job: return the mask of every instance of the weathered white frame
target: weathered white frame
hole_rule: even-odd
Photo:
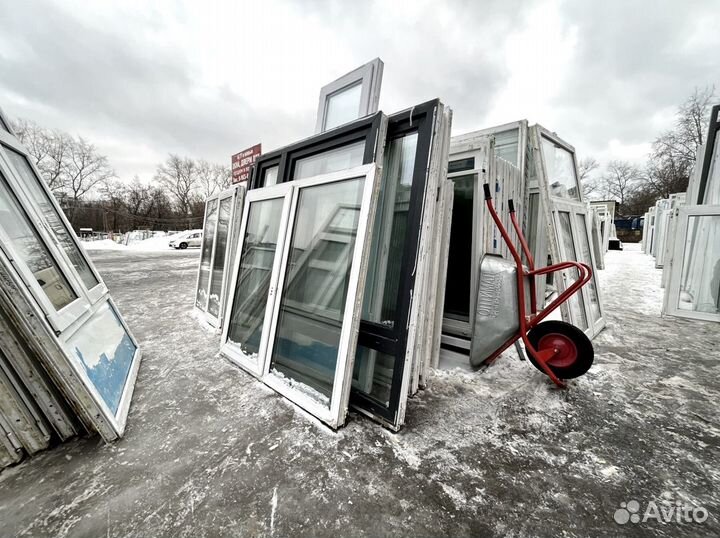
[[[243,207],[242,223],[238,237],[238,247],[233,260],[232,271],[224,317],[226,321],[231,319],[233,301],[235,296],[250,211],[250,206],[256,202],[275,199],[284,199],[282,211],[278,216],[280,223],[265,311],[259,349],[257,356],[250,356],[242,352],[240,348],[228,341],[230,323],[223,323],[220,353],[227,357],[230,361],[257,377],[262,377],[265,372],[265,360],[272,315],[274,311],[274,303],[277,298],[277,286],[287,232],[291,198],[293,191],[293,183],[281,183],[259,189],[253,189],[247,192]]]
[[[259,351],[256,361],[240,352],[235,346],[227,343],[228,323],[223,330],[223,345],[220,352],[233,362],[257,377],[274,390],[311,414],[335,429],[344,423],[349,403],[354,361],[362,309],[364,288],[371,241],[374,210],[379,192],[379,169],[374,163],[345,170],[249,191],[246,197],[241,232],[241,244],[235,256],[230,296],[234,297],[242,254],[242,249],[249,212],[249,203],[267,199],[284,198],[278,242],[273,267]],[[303,189],[351,180],[364,177],[363,192],[345,304],[332,393],[329,408],[287,383],[283,378],[271,371],[271,360],[279,317],[279,312],[290,256],[290,249],[299,196]],[[226,318],[230,317],[232,309],[232,299],[226,304]]]
[[[469,320],[466,322],[446,316],[443,308],[442,331],[451,335],[461,335],[468,338],[472,338],[472,330],[474,322],[474,302],[473,298],[477,296],[478,275],[484,247],[483,221],[482,217],[483,213],[484,199],[482,192],[482,185],[487,178],[487,170],[489,166],[488,154],[476,149],[450,154],[449,161],[453,161],[465,158],[474,157],[475,161],[473,169],[450,173],[446,174],[448,180],[464,176],[475,175],[476,177],[473,187],[473,209],[471,235],[472,248],[471,257],[471,273],[469,305]],[[438,299],[444,302],[444,296]]]
[[[20,175],[5,154],[5,150],[0,147],[0,168],[6,181],[36,230],[62,274],[79,298],[59,311],[55,309],[21,257],[17,255],[0,229],[0,265],[4,266],[0,276],[5,301],[17,310],[11,314],[22,334],[34,333],[34,341],[28,343],[34,345],[55,377],[63,380],[63,389],[72,397],[85,423],[92,426],[108,442],[123,435],[142,353],[139,345],[110,296],[102,279],[77,239],[72,227],[52,194],[42,180],[28,153],[11,132],[0,129],[0,142],[17,151],[27,159],[35,178],[48,196],[50,202],[86,264],[99,283],[91,289],[87,289],[77,271],[55,238],[45,217],[37,207],[32,196],[20,180]],[[114,414],[104,401],[77,358],[65,344],[107,301],[136,348],[117,410]],[[9,128],[9,124],[0,110],[0,117]],[[35,316],[27,315],[34,310]]]
[[[0,229],[0,241],[4,250],[11,260],[27,285],[35,291],[36,299],[42,308],[45,315],[56,331],[62,332],[88,310],[90,306],[100,300],[108,291],[102,280],[77,239],[72,227],[54,197],[40,177],[38,170],[29,158],[26,150],[6,131],[0,129],[0,171],[9,188],[13,193],[37,234],[39,239],[44,245],[73,292],[78,298],[59,310],[55,308],[9,240],[5,233]],[[51,205],[81,256],[98,283],[93,288],[88,289],[67,255],[55,237],[51,227],[42,212],[35,204],[34,199],[1,145],[7,146],[21,154],[28,162],[38,184],[47,196]]]
[[[554,263],[569,260],[564,255],[564,249],[559,237],[560,224],[558,212],[570,212],[570,219],[572,239],[577,257],[581,258],[581,252],[575,215],[579,213],[584,215],[585,225],[589,248],[590,260],[601,316],[597,321],[593,321],[588,300],[589,296],[589,289],[585,285],[578,293],[582,293],[588,328],[585,332],[591,339],[600,332],[606,323],[595,258],[590,240],[591,229],[589,229],[588,210],[584,198],[577,168],[577,161],[574,148],[540,125],[534,125],[533,129],[533,149],[540,154],[535,157],[536,167],[536,175],[539,185],[541,200],[546,216],[548,228],[549,250]],[[572,158],[576,185],[579,199],[556,197],[551,195],[544,152],[542,146],[543,137],[569,152]],[[559,293],[565,290],[564,279],[558,275],[567,274],[567,271],[555,273],[553,280]],[[561,311],[564,319],[576,324],[567,302],[561,305]]]
[[[560,213],[569,213],[570,217],[571,236],[576,256],[576,260],[581,261],[582,257],[582,250],[580,234],[585,233],[587,238],[590,257],[590,263],[593,270],[593,275],[591,280],[576,293],[581,294],[583,301],[583,307],[588,326],[584,332],[591,338],[598,334],[606,325],[599,281],[590,235],[591,231],[589,226],[588,213],[583,210],[585,206],[567,201],[556,201],[552,210],[553,222],[558,234],[557,238],[560,260],[573,260],[565,251],[563,242],[559,239],[560,221]],[[594,282],[600,313],[598,320],[593,320],[590,298],[590,282]],[[577,215],[583,215],[585,223],[585,230],[578,230]],[[564,270],[556,274],[556,282],[561,281],[563,273],[570,280],[570,270]],[[573,324],[579,327],[572,315],[572,309],[566,307],[567,315]],[[566,287],[563,278],[559,291],[564,291]]]
[[[202,244],[196,279],[194,309],[200,318],[205,320],[211,327],[219,330],[222,326],[226,294],[226,288],[228,280],[228,271],[232,266],[230,245],[237,240],[233,233],[233,224],[236,218],[237,198],[243,196],[244,188],[236,185],[208,198],[205,203],[205,215],[207,215],[208,204],[213,200],[217,200],[217,220],[213,236],[210,257],[210,267],[207,287],[208,291],[204,308],[197,307],[197,294],[199,290],[200,278],[200,272],[202,264]],[[226,244],[226,256],[225,256],[219,301],[218,314],[216,317],[209,312],[210,292],[213,283],[214,273],[213,268],[216,251],[220,212],[220,204],[227,199],[231,200],[231,205]],[[208,222],[205,216],[203,223],[203,235],[202,240],[204,241],[205,226]]]
[[[380,57],[375,59],[355,69],[321,88],[318,107],[315,134],[326,131],[327,108],[330,98],[350,87],[354,87],[358,84],[362,85],[358,114],[357,119],[377,112],[378,108],[384,65]]]
[[[29,201],[31,206],[35,209],[33,198],[24,182],[18,180],[21,176],[11,161],[5,154],[5,150],[1,146],[4,145],[17,152],[25,158],[37,183],[46,196],[52,208],[67,231],[71,240],[78,249],[80,254],[98,283],[92,289],[87,287],[77,273],[72,263],[62,248],[57,248],[60,252],[62,263],[70,268],[70,273],[77,276],[76,280],[81,288],[83,293],[91,303],[100,300],[108,291],[101,277],[88,256],[74,232],[73,228],[52,192],[43,180],[42,176],[30,155],[28,151],[11,132],[0,130],[0,158],[5,168],[14,172],[7,180],[14,184],[10,187],[15,191],[19,190],[23,192],[23,198]],[[45,217],[41,214],[42,218],[38,220],[47,231],[52,243],[54,234]],[[0,108],[0,117],[3,112]]]
[[[720,205],[692,205],[694,206],[679,206],[674,245],[674,251],[669,282],[664,302],[665,312],[669,315],[685,318],[720,322],[720,313],[716,314],[679,309],[678,304],[683,267],[686,258],[685,248],[689,222],[691,217],[720,217]]]
[[[378,167],[373,163],[338,172],[294,182],[286,235],[283,246],[281,267],[276,287],[277,295],[273,305],[273,312],[265,356],[265,374],[263,381],[270,387],[333,428],[337,428],[344,423],[348,408],[354,361],[362,309],[362,299],[370,248],[374,209],[377,200],[379,183]],[[271,370],[271,359],[279,316],[279,311],[290,253],[290,249],[299,196],[301,189],[356,179],[364,176],[363,192],[344,312],[332,393],[329,409],[301,391],[291,386]]]

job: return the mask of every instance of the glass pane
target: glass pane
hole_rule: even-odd
[[[576,179],[574,162],[572,154],[563,148],[546,138],[542,136],[542,150],[546,168],[551,195],[561,198],[580,200],[579,194],[578,183]]]
[[[265,170],[264,175],[264,182],[261,184],[265,187],[275,185],[277,184],[279,166],[275,166]]]
[[[22,178],[24,184],[46,219],[56,239],[68,257],[80,276],[87,289],[93,289],[99,282],[91,270],[76,244],[73,240],[68,230],[51,201],[48,194],[42,187],[37,177],[24,156],[9,148],[4,147],[12,163]]]
[[[684,249],[680,287],[677,308],[682,310],[715,314],[720,314],[720,215],[689,216]]]
[[[453,160],[448,163],[448,174],[464,171],[470,170],[474,169],[475,164],[474,161],[475,161],[474,157],[470,157],[466,158]]]
[[[198,288],[196,298],[196,306],[205,310],[208,299],[208,288],[210,277],[210,268],[213,242],[217,220],[217,214],[218,200],[214,199],[207,203],[207,214],[205,218],[205,227],[203,231],[202,241],[201,260],[199,274]]]
[[[222,291],[222,285],[225,263],[225,259],[230,218],[232,206],[232,197],[224,198],[220,203],[217,224],[217,233],[215,243],[215,250],[212,269],[212,275],[208,305],[208,312],[212,315],[218,317],[220,309],[220,298]]]
[[[507,161],[516,166],[518,166],[518,151],[519,129],[514,129],[495,134],[495,155]]]
[[[394,356],[362,346],[358,346],[354,366],[352,385],[353,389],[361,392],[369,396],[385,407],[389,406],[395,360]]]
[[[299,159],[295,163],[293,178],[295,180],[343,170],[363,164],[365,141],[363,140],[338,148],[334,149],[315,155]]]
[[[327,100],[325,122],[325,130],[331,129],[335,127],[352,121],[356,119],[360,116],[360,103],[362,87],[362,81],[359,81],[353,85],[342,89],[328,96]]]
[[[579,261],[587,264],[592,268],[593,266],[587,232],[586,219],[585,215],[581,214],[576,214],[577,233],[579,238],[582,257]],[[597,321],[601,318],[601,312],[598,295],[596,274],[595,270],[591,279],[586,286],[587,286],[591,303],[590,308],[593,323]]]
[[[228,342],[238,346],[246,356],[256,358],[259,351],[271,279],[271,275],[280,231],[280,216],[283,208],[284,198],[275,198],[250,203],[245,235],[242,244],[241,259],[229,323],[228,334]]]
[[[559,212],[560,229],[559,231],[564,252],[565,259],[559,261],[578,261],[573,240],[570,212]],[[584,330],[588,328],[588,325],[581,289],[568,299],[568,303],[571,313],[572,321],[580,328]],[[573,280],[578,278],[577,271],[573,270]],[[571,282],[569,278],[566,285],[570,285]],[[569,271],[562,271],[568,275]]]
[[[136,350],[136,346],[132,341],[109,303],[104,303],[92,316],[67,342],[68,346],[81,362],[88,376],[104,401],[113,413],[117,412]]]
[[[452,178],[454,185],[454,200],[453,205],[445,297],[444,316],[448,318],[469,322],[470,316],[473,226],[474,196],[475,174]]]
[[[364,183],[364,177],[335,183],[305,188],[300,191],[290,246],[290,254],[281,299],[275,339],[272,352],[271,367],[283,376],[306,385],[302,390],[322,403],[329,406],[338,358],[340,338]],[[318,259],[318,253],[324,251],[328,240],[344,242],[347,247],[331,262]]]
[[[54,307],[57,311],[74,301],[77,297],[52,257],[49,251],[38,235],[16,197],[10,190],[5,178],[0,175],[0,224],[21,259],[28,267]]]
[[[404,249],[418,135],[414,133],[390,141],[385,160],[383,175],[375,220],[366,282],[362,316],[363,320],[379,323],[391,327],[395,325],[400,279],[402,272],[402,258]]]

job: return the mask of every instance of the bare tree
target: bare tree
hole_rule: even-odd
[[[49,188],[56,194],[64,192],[67,186],[66,181],[65,168],[71,153],[71,147],[74,142],[69,135],[60,131],[52,131],[42,128],[30,120],[20,119],[12,123],[12,127],[20,142],[24,145]]]
[[[216,193],[229,187],[230,183],[231,173],[229,167],[211,163],[202,159],[197,161],[197,174],[200,194],[204,200]]]
[[[89,143],[81,136],[71,144],[68,158],[64,166],[64,173],[66,177],[66,185],[67,195],[74,205],[92,190],[116,176],[114,172],[110,166],[107,157],[98,153],[94,145]]]
[[[182,158],[174,154],[170,154],[164,164],[158,165],[155,179],[161,183],[174,197],[177,205],[178,212],[184,215],[189,215],[191,207],[192,195],[198,186],[197,164],[192,159],[186,158]]]
[[[704,143],[708,125],[711,106],[715,93],[715,86],[702,89],[695,88],[693,94],[678,108],[676,124],[673,129],[665,132],[658,136],[653,143],[652,150],[648,163],[648,188],[653,189],[657,196],[666,197],[672,193],[685,191],[695,162],[698,148]]]
[[[606,170],[602,177],[603,184],[608,194],[619,202],[621,210],[624,208],[627,198],[640,183],[643,177],[641,170],[636,166],[626,161],[614,160],[608,163]]]
[[[582,186],[585,197],[589,197],[598,191],[600,187],[599,183],[596,178],[592,177],[591,173],[599,168],[599,162],[593,157],[586,157],[578,162],[578,173],[580,182]]]

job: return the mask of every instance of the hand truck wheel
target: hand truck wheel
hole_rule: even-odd
[[[535,350],[540,351],[551,349],[555,349],[557,354],[547,361],[547,365],[559,379],[570,379],[579,377],[586,373],[593,364],[594,356],[594,350],[590,340],[583,331],[571,324],[557,320],[551,320],[540,323],[528,332],[528,339]],[[527,356],[531,363],[542,372],[542,369],[533,355],[528,351]]]

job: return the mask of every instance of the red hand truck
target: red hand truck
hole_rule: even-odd
[[[517,220],[513,200],[507,201],[511,221],[527,262],[527,268],[523,264],[521,255],[515,247],[507,231],[494,208],[489,185],[484,183],[484,194],[487,207],[514,261],[514,263],[494,255],[486,254],[481,265],[481,289],[483,281],[483,269],[499,268],[507,274],[514,273],[514,289],[503,288],[502,281],[496,278],[493,286],[498,289],[494,302],[514,295],[517,300],[517,320],[505,320],[505,326],[510,322],[510,327],[503,331],[497,331],[497,308],[493,307],[491,315],[482,316],[476,315],[471,352],[471,364],[490,364],[513,343],[521,351],[517,343],[522,340],[531,363],[550,378],[558,387],[565,387],[564,379],[579,377],[587,372],[593,363],[594,353],[592,344],[583,331],[571,324],[556,320],[542,321],[552,312],[590,281],[592,274],[592,268],[584,263],[572,261],[561,262],[535,270],[533,257]],[[579,277],[543,309],[538,311],[536,296],[536,277],[569,269],[576,269]],[[482,350],[474,354],[475,339],[483,339]],[[529,295],[530,311],[527,312],[526,295]],[[487,349],[496,350],[487,354]]]

